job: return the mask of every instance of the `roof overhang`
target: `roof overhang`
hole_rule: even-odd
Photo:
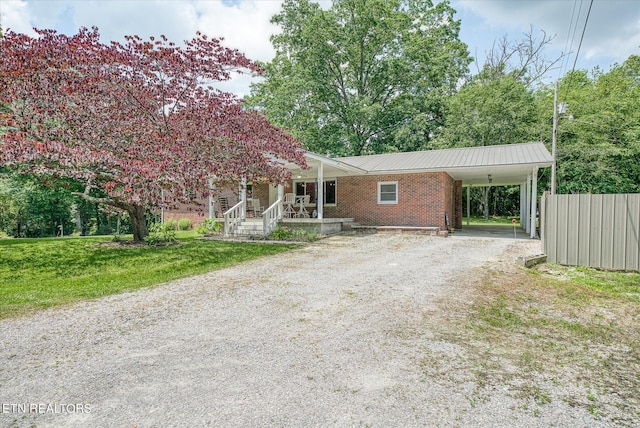
[[[450,175],[453,179],[462,181],[463,186],[496,186],[517,185],[525,183],[529,177],[533,174],[534,168],[545,168],[551,166],[551,164],[540,163],[542,164],[528,164],[506,165],[479,167],[472,167],[443,170]]]
[[[492,146],[407,153],[398,153],[335,159],[309,152],[304,153],[309,169],[303,169],[296,164],[284,164],[293,174],[294,179],[317,178],[320,166],[322,166],[323,176],[328,178],[361,175],[382,175],[445,172],[455,180],[460,180],[464,186],[489,186],[516,185],[524,183],[535,170],[549,167],[553,164],[551,155],[542,143],[525,143],[513,145]]]
[[[367,174],[367,171],[339,160],[330,158],[310,152],[306,152],[304,155],[309,169],[305,170],[294,164],[288,164],[287,167],[294,175],[293,179],[312,178],[316,178],[321,164],[322,166],[323,176],[332,178],[346,176],[363,175]]]

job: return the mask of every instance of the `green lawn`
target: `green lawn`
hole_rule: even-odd
[[[158,247],[142,246],[110,246],[111,237],[54,238],[36,239],[0,239],[0,319],[24,314],[39,309],[112,294],[154,285],[171,280],[214,270],[262,256],[276,254],[296,247],[296,245],[279,245],[259,243],[237,243],[194,239],[192,234],[178,234],[181,245]]]
[[[519,216],[511,217],[500,217],[492,216],[488,218],[485,222],[484,217],[476,217],[472,216],[469,221],[471,225],[505,225],[512,226],[512,220],[516,219],[518,226],[520,221]],[[465,215],[462,219],[463,225],[467,225],[467,218]]]

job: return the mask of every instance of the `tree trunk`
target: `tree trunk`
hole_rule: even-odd
[[[121,200],[94,197],[89,195],[90,187],[87,187],[84,193],[74,192],[74,194],[79,196],[86,200],[96,204],[97,208],[99,204],[105,204],[119,209],[128,213],[131,220],[134,242],[138,243],[143,242],[144,238],[149,234],[146,222],[144,206],[132,204]],[[96,209],[96,216],[98,223],[100,220],[99,211]]]
[[[145,211],[144,207],[137,205],[128,205],[127,211],[129,215],[131,220],[134,242],[138,243],[143,242],[144,238],[149,235],[148,229],[146,224]]]

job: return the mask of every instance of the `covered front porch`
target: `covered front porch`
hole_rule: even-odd
[[[292,172],[292,177],[290,181],[281,185],[274,186],[266,184],[251,184],[249,193],[247,183],[243,181],[240,185],[238,203],[223,213],[225,236],[240,235],[267,235],[279,225],[297,229],[301,229],[325,235],[343,231],[343,225],[353,223],[354,218],[336,217],[326,217],[326,209],[336,206],[336,181],[338,177],[358,175],[364,175],[366,171],[334,159],[307,152],[305,156],[309,169],[302,169],[293,163],[283,165]],[[210,201],[210,218],[213,214],[213,201]],[[262,204],[266,200],[269,204]]]

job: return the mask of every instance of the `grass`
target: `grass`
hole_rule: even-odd
[[[492,216],[487,220],[484,219],[484,217],[480,217],[472,216],[469,220],[470,225],[505,225],[511,226],[513,225],[512,220],[516,219],[518,227],[520,225],[520,221],[519,216],[511,217],[504,217]],[[467,225],[467,216],[462,218],[463,225]]]
[[[479,397],[486,388],[507,388],[517,398],[527,403],[524,408],[539,416],[549,402],[560,399],[574,406],[581,406],[595,418],[606,418],[619,426],[632,426],[640,420],[640,293],[640,273],[605,272],[586,268],[572,268],[555,265],[542,265],[532,270],[511,266],[501,266],[493,270],[487,270],[475,286],[468,299],[442,302],[443,314],[437,339],[454,343],[466,350],[463,357],[457,357],[454,367],[466,367],[474,374]],[[559,397],[554,392],[559,384],[563,395]]]
[[[156,246],[115,245],[110,237],[55,238],[35,239],[12,239],[0,240],[0,318],[18,316],[41,309],[128,291],[222,268],[258,257],[275,254],[295,247],[295,245],[278,245],[258,243],[237,243],[209,240],[197,240],[194,232],[179,232],[178,237],[180,245]]]

